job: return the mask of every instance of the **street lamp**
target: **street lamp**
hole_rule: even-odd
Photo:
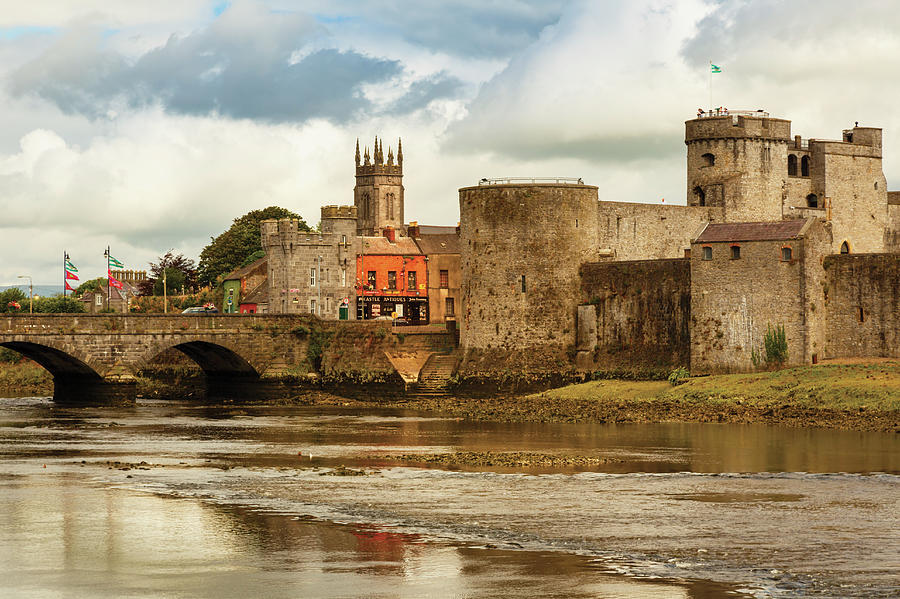
[[[27,278],[29,281],[29,287],[30,291],[29,296],[29,313],[33,315],[33,281],[31,276],[25,275],[20,275],[16,278]]]

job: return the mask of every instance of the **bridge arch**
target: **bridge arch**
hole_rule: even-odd
[[[258,379],[260,375],[260,369],[249,360],[243,356],[241,350],[217,338],[214,343],[203,337],[179,337],[164,339],[152,345],[135,370],[139,371],[150,365],[155,358],[168,349],[176,349],[190,358],[202,369],[208,379],[225,378]]]
[[[53,375],[55,380],[66,379],[81,379],[91,381],[101,381],[103,378],[101,374],[83,358],[78,356],[78,352],[53,346],[48,344],[13,340],[7,341],[0,340],[0,347],[11,349],[38,363]]]

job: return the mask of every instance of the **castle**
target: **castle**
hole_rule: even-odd
[[[598,188],[575,181],[532,182],[490,181],[460,189],[462,304],[461,343],[465,356],[486,356],[484,364],[515,351],[534,358],[535,363],[547,363],[549,356],[566,356],[585,369],[615,368],[635,364],[663,366],[689,365],[694,372],[741,371],[758,367],[764,338],[770,328],[784,327],[790,364],[805,364],[832,357],[900,355],[900,192],[888,192],[882,169],[882,130],[855,125],[836,140],[792,138],[790,121],[770,117],[767,113],[718,111],[685,122],[687,154],[687,205],[655,205],[599,200]]]

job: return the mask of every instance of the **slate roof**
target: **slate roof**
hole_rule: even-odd
[[[456,234],[457,226],[422,225],[418,225],[419,229],[420,235],[443,235]]]
[[[265,269],[266,268],[267,258],[263,257],[242,268],[238,268],[227,275],[222,281],[235,280],[239,280],[252,273],[257,269],[261,267]]]
[[[261,304],[268,303],[269,299],[268,290],[268,280],[266,279],[243,298],[241,299],[240,304]]]
[[[708,223],[694,243],[703,243],[753,241],[767,241],[793,239],[801,237],[808,224],[808,220],[787,220],[783,221],[730,223]]]
[[[391,243],[385,238],[381,236],[374,237],[361,237],[362,249],[362,253],[366,255],[420,255],[421,252],[415,242],[411,238],[397,236],[395,243]]]
[[[444,254],[460,254],[460,243],[459,236],[455,233],[455,229],[453,234],[422,234],[415,241],[422,253],[427,255]]]

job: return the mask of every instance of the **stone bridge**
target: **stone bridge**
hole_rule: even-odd
[[[161,353],[175,347],[194,360],[204,371],[210,384],[221,390],[236,389],[258,381],[261,376],[272,377],[307,363],[307,333],[317,318],[307,315],[89,315],[85,314],[29,315],[17,314],[0,318],[0,345],[14,350],[35,361],[51,372],[54,378],[54,399],[101,401],[134,398],[137,375]]]

